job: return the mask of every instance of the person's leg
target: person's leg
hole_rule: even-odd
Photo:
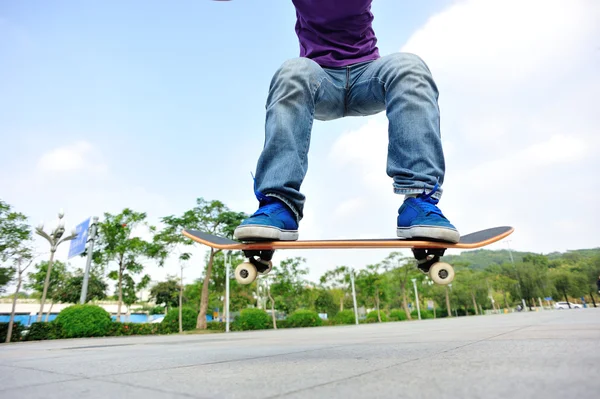
[[[455,227],[445,218],[437,206],[438,201],[441,197],[445,170],[445,165],[440,132],[440,115],[437,101],[438,92],[428,67],[418,56],[407,53],[397,53],[379,59],[364,65],[359,65],[351,70],[351,88],[348,94],[347,115],[371,115],[386,109],[389,126],[388,132],[389,136],[387,167],[387,173],[393,180],[394,193],[406,195],[405,201],[399,210],[397,221],[397,233],[399,237],[412,238],[419,237],[440,239],[454,242],[459,240],[459,234]]]
[[[235,230],[234,238],[245,240],[296,240],[298,236],[298,223],[302,219],[305,196],[299,191],[307,171],[311,131],[314,119],[327,120],[343,117],[344,91],[336,83],[334,78],[313,61],[306,58],[296,58],[286,61],[277,71],[272,78],[266,106],[265,141],[263,150],[258,160],[255,179],[255,192],[259,202],[259,209]]]

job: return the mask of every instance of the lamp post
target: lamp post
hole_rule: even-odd
[[[43,308],[45,303],[50,277],[52,267],[55,253],[59,245],[64,242],[69,241],[77,237],[75,229],[72,230],[70,235],[63,237],[65,231],[63,218],[64,214],[63,210],[61,209],[58,214],[59,221],[56,228],[48,234],[43,230],[44,226],[42,222],[36,227],[35,232],[44,238],[49,242],[51,248],[50,251],[50,256],[41,300],[40,309],[37,318],[37,322],[41,322],[43,312]]]
[[[412,278],[414,279],[411,279],[413,283],[415,293],[415,297],[418,314],[418,319],[421,320],[420,308],[418,295],[416,282],[416,278]]]

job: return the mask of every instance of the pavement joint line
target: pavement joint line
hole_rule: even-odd
[[[0,392],[9,392],[9,391],[32,387],[37,387],[76,381],[88,380],[105,383],[109,383],[147,390],[168,394],[174,394],[186,397],[198,399],[205,399],[208,397],[196,396],[178,392],[170,391],[158,388],[151,388],[141,385],[136,385],[125,382],[118,381],[104,380],[100,378],[81,376],[73,374],[50,371],[27,367],[21,367],[17,366],[16,368],[48,373],[62,376],[75,377],[73,378],[64,380],[48,382],[46,383],[30,384],[25,387],[22,386],[5,389],[0,389]],[[9,367],[8,365],[3,367]]]
[[[266,397],[263,399],[271,399],[278,398],[297,393],[333,384],[371,374],[376,373],[413,362],[415,362],[441,354],[457,350],[468,346],[477,344],[494,338],[530,327],[536,324],[534,324],[517,328],[498,334],[451,348],[432,353],[428,355],[425,355],[376,369],[363,372],[353,375],[322,383],[311,386],[298,389],[275,395]]]

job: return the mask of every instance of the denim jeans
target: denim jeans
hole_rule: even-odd
[[[307,171],[312,125],[314,119],[325,121],[350,116],[364,116],[376,114],[385,110],[388,120],[388,137],[387,173],[393,180],[393,191],[398,194],[418,194],[425,190],[431,190],[437,181],[440,187],[433,197],[441,198],[445,167],[440,132],[440,120],[437,88],[427,66],[419,57],[409,53],[397,53],[374,60],[340,68],[324,68],[308,58],[297,58],[286,61],[276,72],[272,78],[266,106],[265,142],[263,150],[258,160],[255,181],[255,190],[283,201],[294,211],[298,221],[302,220],[305,198],[300,188]]]

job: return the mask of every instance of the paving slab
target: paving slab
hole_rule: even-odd
[[[16,343],[0,346],[0,397],[85,398],[117,397],[138,398],[395,398],[537,398],[596,397],[600,391],[600,307],[574,310],[558,310],[377,324],[214,334],[95,338]]]

